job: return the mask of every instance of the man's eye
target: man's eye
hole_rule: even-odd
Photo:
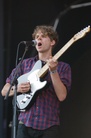
[[[40,35],[35,36],[38,38],[39,36]]]

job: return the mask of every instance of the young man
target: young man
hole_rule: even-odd
[[[57,43],[58,41],[58,35],[56,31],[55,32],[52,26],[41,25],[43,26],[36,26],[32,35],[34,40],[35,39],[37,43],[36,45],[36,49],[38,53],[35,57],[24,59],[18,73],[18,77],[22,75],[23,74],[27,73],[31,70],[32,70],[36,62],[39,60],[41,61],[43,65],[47,64],[48,69],[44,76],[43,75],[43,80],[46,80],[47,82],[46,86],[40,90],[38,90],[38,94],[34,102],[30,108],[24,112],[20,112],[19,117],[19,123],[17,133],[17,138],[59,138],[59,134],[60,128],[59,130],[60,122],[60,117],[59,119],[60,111],[60,102],[64,101],[71,87],[71,69],[69,65],[69,64],[62,62],[58,62],[56,58],[54,58],[52,54],[52,50]],[[31,92],[32,83],[28,81],[27,82],[23,82],[17,85],[17,93],[25,93],[29,91]],[[15,68],[7,79],[6,83],[2,90],[2,95],[5,96],[10,86],[11,81],[12,81],[15,70]],[[11,90],[9,95],[12,96],[14,93],[14,85]]]

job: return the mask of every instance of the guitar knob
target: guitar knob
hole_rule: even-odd
[[[27,99],[30,99],[30,96],[26,96]]]

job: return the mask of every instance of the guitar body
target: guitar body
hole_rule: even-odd
[[[41,89],[46,85],[47,81],[45,81],[41,82],[39,76],[38,78],[38,73],[42,66],[42,64],[40,60],[38,60],[35,64],[32,70],[29,72],[23,75],[18,78],[18,84],[25,82],[28,82],[29,80],[31,87],[31,92],[18,95],[17,98],[17,107],[21,110],[26,110],[31,104],[32,106],[33,100],[34,102],[34,98],[35,96],[37,91]]]

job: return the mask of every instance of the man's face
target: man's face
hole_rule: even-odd
[[[51,50],[54,44],[55,43],[52,43],[56,41],[50,39],[48,36],[48,35],[43,34],[41,31],[38,31],[35,37],[35,39],[37,42],[36,48],[38,52],[45,52]]]

